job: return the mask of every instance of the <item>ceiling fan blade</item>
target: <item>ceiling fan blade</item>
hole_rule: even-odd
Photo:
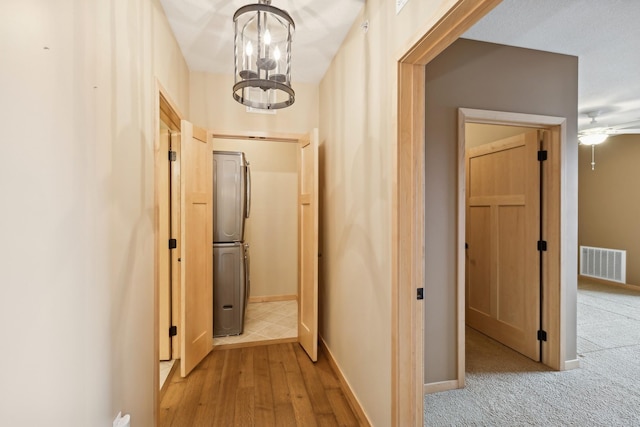
[[[640,128],[627,128],[617,129],[613,128],[609,133],[612,135],[633,134],[640,134]]]
[[[634,120],[636,121],[631,121],[610,126],[610,129],[616,130],[615,131],[628,129],[633,128],[639,128],[640,126],[640,120]]]

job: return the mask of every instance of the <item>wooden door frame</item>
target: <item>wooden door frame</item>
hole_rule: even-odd
[[[425,162],[424,155],[425,133],[425,66],[493,8],[502,0],[458,0],[438,22],[426,22],[425,32],[420,34],[398,57],[397,80],[397,135],[394,166],[396,180],[392,186],[392,291],[391,360],[392,426],[423,426],[423,400],[424,368],[423,364],[424,326],[424,305],[416,299],[416,290],[423,287],[425,238],[424,233],[424,178]]]
[[[466,164],[465,160],[466,140],[465,123],[472,123],[526,127],[549,130],[549,138],[545,140],[546,146],[542,148],[548,151],[548,160],[544,163],[542,200],[543,214],[543,234],[548,243],[549,250],[543,253],[543,296],[542,319],[543,329],[547,331],[548,341],[542,344],[541,363],[559,371],[565,369],[564,329],[562,325],[563,310],[561,296],[564,291],[560,278],[562,274],[560,260],[562,231],[560,222],[562,205],[564,184],[562,170],[563,148],[566,141],[566,118],[558,117],[462,108],[458,108],[458,130],[457,241],[457,359],[458,387],[463,387],[465,380],[465,303],[466,299],[465,284],[466,180]]]
[[[304,139],[309,139],[309,133],[304,134],[290,133],[254,131],[222,130],[207,130],[208,136],[213,144],[215,139],[252,140],[263,142],[281,142],[295,144],[299,147],[300,141]],[[294,338],[284,338],[276,341],[279,342],[300,342],[299,335]],[[300,271],[298,271],[298,288],[295,300],[300,304]],[[241,343],[239,344],[231,344],[223,345],[223,348],[230,348],[245,345]],[[300,174],[300,169],[299,148],[296,147],[298,157],[297,162],[298,168],[297,173]],[[297,251],[298,257],[300,257],[300,246]],[[299,189],[296,189],[297,197],[299,197]],[[269,301],[269,298],[264,298],[263,301]],[[299,258],[296,262],[296,266],[298,266]],[[271,344],[277,340],[270,340]],[[299,206],[296,206],[296,210],[299,211]],[[214,345],[214,350],[219,346]],[[298,246],[300,238],[298,234]],[[298,233],[301,231],[296,229]],[[297,179],[301,178],[298,175]]]
[[[153,357],[153,403],[154,407],[153,416],[153,423],[156,424],[158,419],[160,394],[159,385],[159,296],[160,252],[161,248],[166,248],[167,242],[160,241],[159,236],[160,225],[158,213],[159,209],[159,192],[164,190],[160,188],[157,176],[162,173],[161,168],[168,154],[160,151],[160,123],[161,119],[168,120],[171,130],[175,127],[180,128],[180,122],[183,116],[162,85],[156,80],[155,86],[154,123],[154,222],[153,226],[154,240],[154,254],[153,263],[154,275],[153,310],[154,314],[153,329],[154,338]],[[173,348],[177,346],[172,343]]]

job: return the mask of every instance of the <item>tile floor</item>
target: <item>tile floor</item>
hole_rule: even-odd
[[[245,318],[244,332],[241,335],[218,338],[214,338],[214,345],[244,343],[276,339],[290,338],[297,337],[297,319],[298,313],[297,301],[283,301],[252,303],[248,303]]]

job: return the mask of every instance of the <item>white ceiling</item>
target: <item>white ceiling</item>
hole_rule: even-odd
[[[640,0],[505,0],[466,33],[462,36],[471,39],[579,56],[579,128],[585,128],[589,121],[586,112],[599,110],[598,123],[612,126],[640,120]],[[160,0],[190,70],[233,75],[233,33],[232,16],[239,7],[258,0]],[[296,24],[293,47],[292,81],[315,83],[319,82],[366,0],[272,0],[272,5],[289,12]],[[637,122],[630,127],[640,127]]]
[[[601,110],[597,120],[599,124],[612,126],[627,123],[632,127],[639,127],[640,115],[640,0],[504,0],[497,7],[463,35],[464,38],[578,56],[579,60],[579,129],[585,128],[590,121],[585,112]]]
[[[238,8],[247,4],[258,3],[258,0],[160,0],[172,29],[190,70],[224,74],[234,74],[233,41],[233,15]],[[288,12],[294,20],[295,30],[292,46],[292,82],[318,83],[324,75],[330,63],[364,4],[365,0],[272,0],[271,5]]]

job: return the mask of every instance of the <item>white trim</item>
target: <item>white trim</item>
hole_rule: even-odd
[[[457,389],[462,388],[457,380],[449,380],[445,381],[423,384],[423,390],[424,394],[430,394],[444,391],[448,391]]]
[[[578,359],[572,359],[574,360],[569,360],[564,362],[564,365],[562,370],[568,370],[579,369],[580,367],[580,360]]]
[[[569,371],[572,369],[580,369],[580,359],[575,359],[571,360],[567,360],[564,362],[564,366],[562,368],[563,371]]]
[[[473,109],[465,108],[459,108],[459,117],[465,118],[465,123],[475,123],[514,126],[521,126],[537,128],[542,128],[559,125],[566,125],[566,118],[553,116],[537,115],[520,113]]]

